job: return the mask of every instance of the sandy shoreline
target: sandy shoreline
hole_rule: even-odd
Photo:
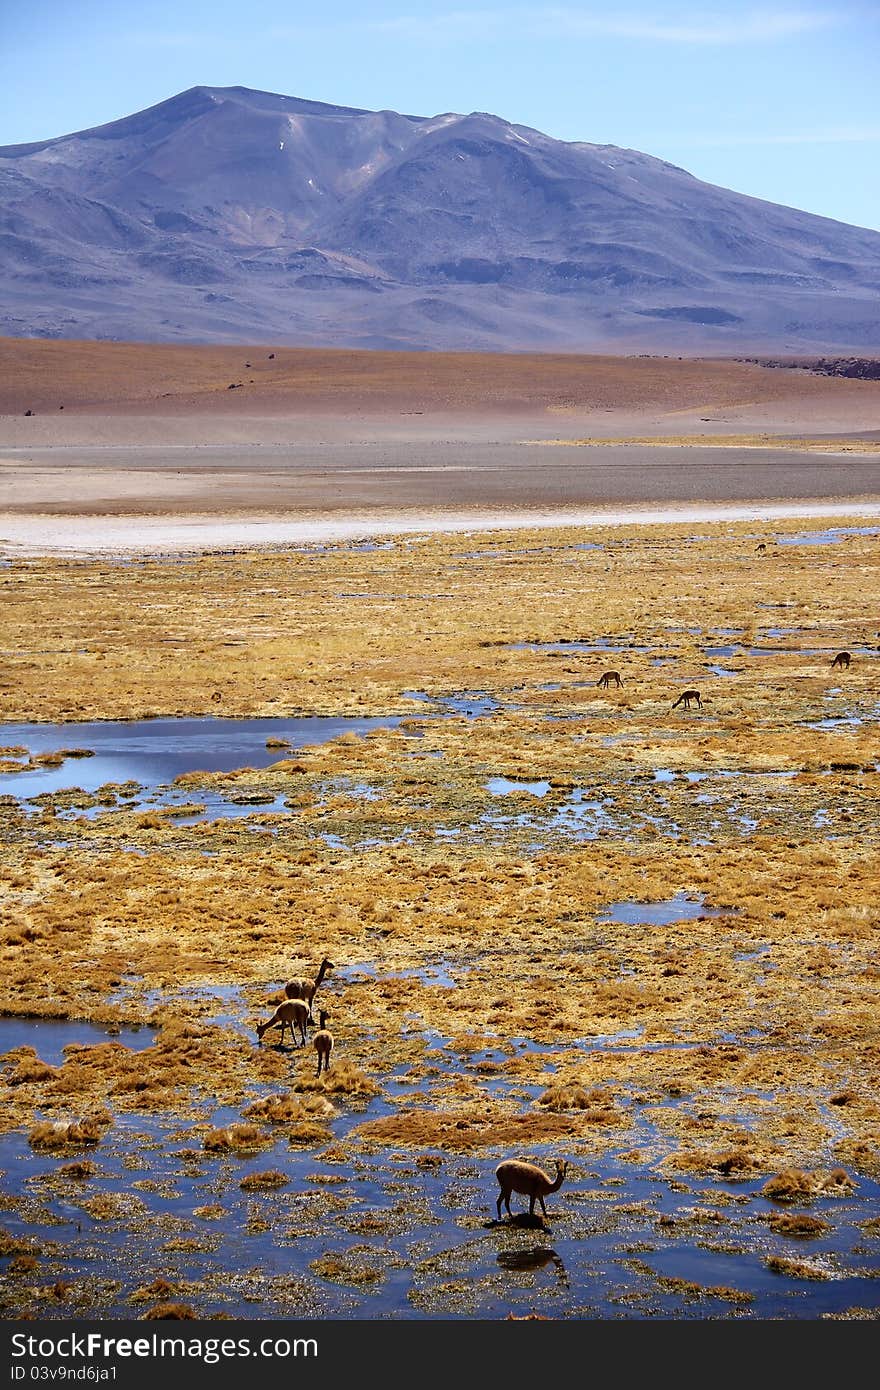
[[[645,508],[581,509],[480,512],[414,511],[340,518],[329,514],[297,518],[197,515],[162,517],[55,516],[0,514],[0,556],[194,553],[214,549],[267,549],[406,535],[467,533],[571,527],[598,528],[613,526],[656,525],[725,522],[826,519],[833,525],[845,520],[880,520],[880,500],[832,501],[818,499],[810,502],[770,503],[763,501],[739,505],[703,504]]]

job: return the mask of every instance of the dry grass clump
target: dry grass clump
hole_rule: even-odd
[[[249,1174],[239,1182],[240,1189],[247,1192],[258,1191],[268,1191],[288,1185],[290,1179],[284,1174],[277,1170],[265,1170],[265,1171]]]
[[[24,1057],[7,1077],[8,1085],[15,1086],[26,1084],[35,1084],[53,1080],[57,1077],[59,1070],[44,1062],[35,1054]]]
[[[304,1120],[291,1127],[287,1133],[287,1140],[289,1145],[294,1148],[307,1148],[329,1143],[333,1137],[332,1131],[328,1128],[315,1121]]]
[[[80,1120],[64,1121],[46,1121],[37,1123],[28,1135],[28,1143],[36,1150],[41,1151],[97,1145],[113,1123],[113,1117],[107,1111],[103,1110],[87,1116]]]
[[[786,1169],[770,1178],[762,1187],[763,1196],[780,1203],[809,1203],[818,1196],[833,1196],[844,1195],[854,1190],[856,1183],[844,1169],[839,1168],[829,1171],[808,1171],[793,1168]]]
[[[91,1179],[100,1171],[97,1165],[89,1160],[81,1160],[63,1164],[56,1170],[56,1177],[80,1181],[85,1181]]]
[[[772,1271],[791,1279],[817,1281],[825,1281],[831,1278],[830,1272],[822,1266],[805,1261],[790,1259],[786,1257],[777,1255],[771,1255],[764,1258],[764,1264]]]
[[[22,1255],[28,1253],[32,1248],[32,1242],[12,1234],[4,1229],[0,1229],[0,1258],[5,1257]]]
[[[263,1129],[256,1125],[237,1122],[224,1127],[210,1129],[203,1137],[202,1143],[205,1150],[210,1153],[237,1152],[252,1152],[274,1144],[274,1137]]]
[[[147,1210],[144,1202],[134,1194],[128,1193],[110,1193],[97,1194],[78,1205],[94,1219],[100,1221],[123,1220],[140,1215]]]
[[[99,1193],[84,1202],[78,1202],[79,1207],[95,1220],[126,1220],[135,1216],[139,1216],[146,1211],[146,1204],[132,1193]]]
[[[813,1174],[797,1169],[786,1169],[767,1180],[762,1189],[763,1195],[775,1201],[786,1203],[811,1202],[817,1193],[818,1188]]]
[[[835,1145],[833,1151],[835,1155],[858,1171],[872,1177],[880,1177],[880,1135],[875,1132],[864,1139],[850,1138],[842,1140]]]
[[[318,1093],[310,1093],[302,1095],[291,1095],[288,1091],[255,1101],[242,1112],[244,1116],[250,1119],[259,1119],[266,1123],[277,1124],[298,1123],[304,1119],[331,1118],[338,1114],[331,1103]]]
[[[90,1045],[68,1044],[65,1048],[65,1063],[47,1080],[46,1100],[87,1096],[97,1102],[109,1097],[122,1109],[145,1112],[180,1109],[183,1096],[189,1101],[200,1092],[216,1097],[225,1079],[231,1090],[236,1078],[247,1066],[249,1050],[243,1039],[216,1026],[201,1025],[176,1018],[164,1009],[161,1027],[155,1040],[148,1047],[135,1051],[114,1040]]]
[[[685,1172],[706,1172],[729,1177],[749,1178],[764,1165],[759,1157],[743,1147],[720,1151],[701,1151],[679,1152],[668,1156],[663,1162],[663,1166]]]
[[[320,1277],[333,1282],[351,1285],[367,1285],[381,1283],[385,1276],[380,1268],[355,1262],[333,1255],[328,1254],[311,1262],[310,1268]]]
[[[817,1217],[804,1213],[775,1212],[770,1214],[769,1221],[770,1227],[775,1233],[795,1238],[812,1238],[823,1234],[831,1228],[828,1223]]]
[[[383,1147],[395,1145],[469,1152],[486,1147],[511,1144],[528,1147],[563,1137],[576,1137],[579,1133],[580,1121],[566,1116],[546,1114],[508,1114],[487,1106],[448,1111],[402,1109],[396,1114],[368,1121],[354,1129],[349,1136],[351,1140],[373,1146]]]
[[[222,1219],[226,1213],[226,1209],[221,1205],[217,1203],[212,1203],[193,1208],[193,1215],[199,1219],[211,1221]]]
[[[579,1111],[583,1122],[590,1124],[614,1126],[628,1123],[627,1118],[614,1108],[613,1100],[606,1091],[598,1090],[588,1092],[582,1087],[576,1084],[559,1083],[547,1088],[538,1099],[537,1104],[554,1113],[573,1111]]]
[[[181,1320],[196,1319],[197,1315],[190,1305],[172,1302],[165,1302],[156,1305],[143,1314],[143,1320],[149,1320],[158,1319]]]
[[[129,1301],[133,1303],[151,1302],[155,1299],[169,1300],[183,1291],[183,1286],[169,1281],[163,1277],[158,1277],[149,1284],[134,1290],[129,1296]]]
[[[294,1091],[301,1093],[306,1092],[319,1092],[344,1095],[350,1098],[368,1099],[381,1093],[381,1087],[355,1064],[345,1058],[332,1066],[331,1070],[322,1074],[320,1078],[311,1075],[299,1077],[292,1083]]]
[[[678,1276],[654,1275],[654,1282],[662,1291],[679,1295],[688,1301],[698,1301],[708,1298],[716,1298],[737,1304],[746,1304],[754,1301],[754,1295],[749,1292],[735,1289],[729,1286],[705,1286]]]
[[[359,1287],[377,1285],[385,1280],[389,1270],[404,1267],[405,1261],[390,1250],[372,1245],[357,1245],[337,1255],[328,1253],[311,1262],[310,1267],[318,1276],[332,1282]]]

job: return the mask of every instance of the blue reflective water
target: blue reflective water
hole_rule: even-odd
[[[489,779],[485,786],[493,795],[508,795],[512,793],[525,792],[537,797],[544,797],[550,789],[551,783],[545,780],[529,782],[520,782],[501,776]]]
[[[847,536],[858,535],[868,536],[878,534],[880,527],[874,526],[862,527],[833,527],[813,532],[807,532],[792,536],[788,535],[778,535],[774,538],[779,545],[820,545],[838,543]]]
[[[619,902],[608,905],[597,917],[597,922],[616,922],[628,925],[667,925],[674,922],[705,917],[724,915],[724,910],[705,907],[702,895],[695,897],[680,893],[671,899],[663,902],[650,903],[631,901]]]
[[[94,757],[65,761],[62,765],[0,775],[0,792],[28,798],[76,786],[90,793],[109,783],[133,782],[152,787],[168,784],[181,774],[195,771],[222,772],[244,767],[265,768],[290,755],[290,750],[325,743],[347,733],[363,735],[374,729],[396,727],[401,721],[394,717],[311,717],[249,719],[199,718],[160,718],[151,720],[65,724],[0,724],[0,744],[6,746],[24,745],[33,755],[73,747],[93,750]],[[268,738],[285,740],[287,747],[265,747]]]
[[[108,1042],[119,1043],[134,1051],[141,1051],[153,1044],[156,1032],[151,1028],[102,1026],[80,1020],[70,1019],[36,1018],[23,1016],[0,1016],[0,1055],[19,1047],[32,1047],[43,1062],[53,1066],[60,1066],[65,1062],[64,1048],[70,1044],[90,1046]]]

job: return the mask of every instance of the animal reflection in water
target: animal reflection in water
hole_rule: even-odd
[[[527,1248],[500,1250],[496,1257],[498,1265],[504,1270],[511,1273],[530,1272],[550,1266],[555,1269],[560,1283],[567,1287],[569,1282],[564,1262],[555,1250],[548,1247],[536,1246]]]

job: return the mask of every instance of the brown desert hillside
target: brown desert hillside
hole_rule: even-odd
[[[174,411],[178,409],[254,413],[321,411],[412,412],[687,410],[802,400],[811,403],[874,400],[878,384],[730,360],[608,355],[385,352],[381,351],[60,341],[5,338],[0,339],[0,415],[76,409]]]

